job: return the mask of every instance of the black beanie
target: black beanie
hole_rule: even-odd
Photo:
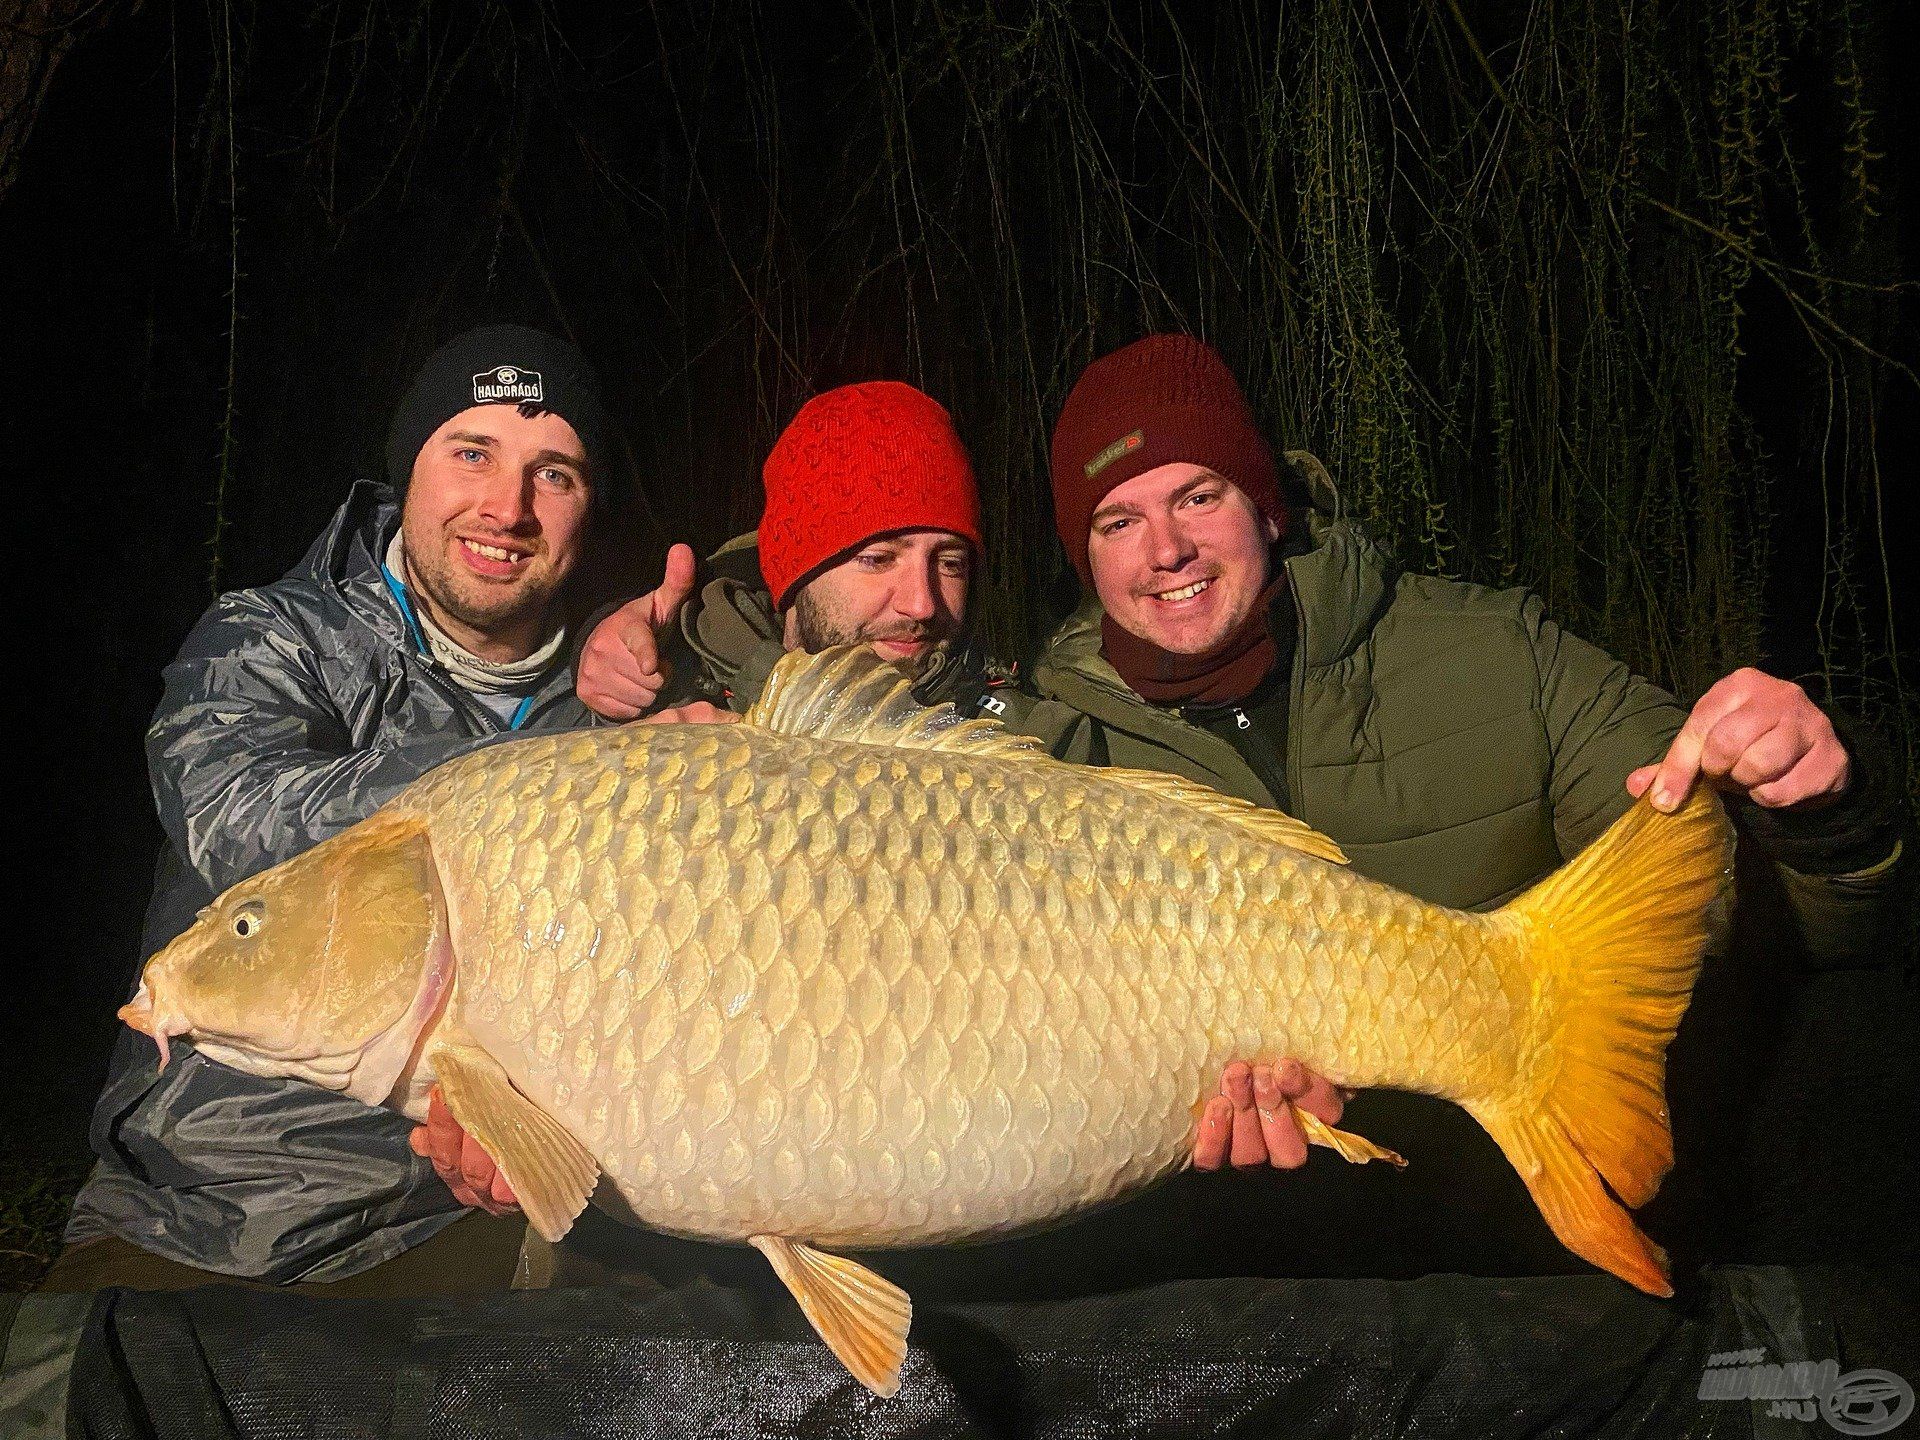
[[[419,450],[448,419],[474,406],[492,403],[529,404],[567,420],[581,439],[589,469],[590,492],[596,504],[605,501],[617,480],[612,431],[595,372],[573,344],[540,330],[517,325],[493,325],[468,330],[437,349],[422,366],[394,413],[387,444],[387,475],[397,495],[404,495]]]

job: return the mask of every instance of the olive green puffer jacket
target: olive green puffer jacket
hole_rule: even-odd
[[[1584,847],[1629,806],[1624,777],[1663,755],[1686,715],[1675,699],[1599,649],[1559,628],[1534,595],[1402,573],[1356,524],[1338,517],[1330,485],[1318,476],[1309,550],[1284,561],[1299,621],[1293,649],[1284,768],[1293,814],[1339,841],[1357,870],[1434,902],[1462,908],[1490,907],[1517,893]],[[1012,723],[1044,740],[1060,758],[1181,774],[1268,807],[1276,799],[1229,742],[1132,693],[1100,653],[1100,606],[1091,598],[1050,638],[1028,675],[1029,703]],[[1889,837],[1884,856],[1853,874],[1808,876],[1774,861],[1778,881],[1812,956],[1833,963],[1883,948],[1898,905],[1899,842]]]

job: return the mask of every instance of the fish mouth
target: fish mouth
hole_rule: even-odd
[[[185,1034],[190,1027],[183,1017],[163,1015],[156,1007],[152,992],[143,977],[133,998],[118,1010],[117,1016],[131,1028],[152,1038],[156,1043],[160,1057],[160,1069],[164,1070],[170,1060],[169,1036]]]

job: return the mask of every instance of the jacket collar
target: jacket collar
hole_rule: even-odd
[[[383,639],[410,652],[417,647],[380,569],[386,548],[399,521],[399,511],[389,487],[363,478],[354,483],[347,498],[287,578],[303,579],[336,594],[351,613]]]

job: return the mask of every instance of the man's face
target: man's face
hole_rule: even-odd
[[[1097,594],[1109,616],[1131,634],[1167,652],[1202,657],[1222,648],[1256,607],[1268,581],[1269,549],[1278,531],[1239,488],[1203,466],[1181,463],[1161,466],[1120,484],[1104,498],[1091,519],[1088,559]]]
[[[973,560],[972,545],[966,538],[945,530],[919,529],[873,537],[843,561],[811,579],[795,594],[786,618],[786,646],[814,653],[837,644],[866,643],[888,662],[910,664],[922,661],[935,646],[955,636],[963,624]]]
[[[533,652],[549,633],[555,600],[584,545],[589,494],[583,447],[572,425],[554,413],[523,416],[515,405],[491,404],[467,409],[444,423],[421,449],[414,463],[401,520],[411,589],[437,624],[472,653],[493,660],[519,659]]]

